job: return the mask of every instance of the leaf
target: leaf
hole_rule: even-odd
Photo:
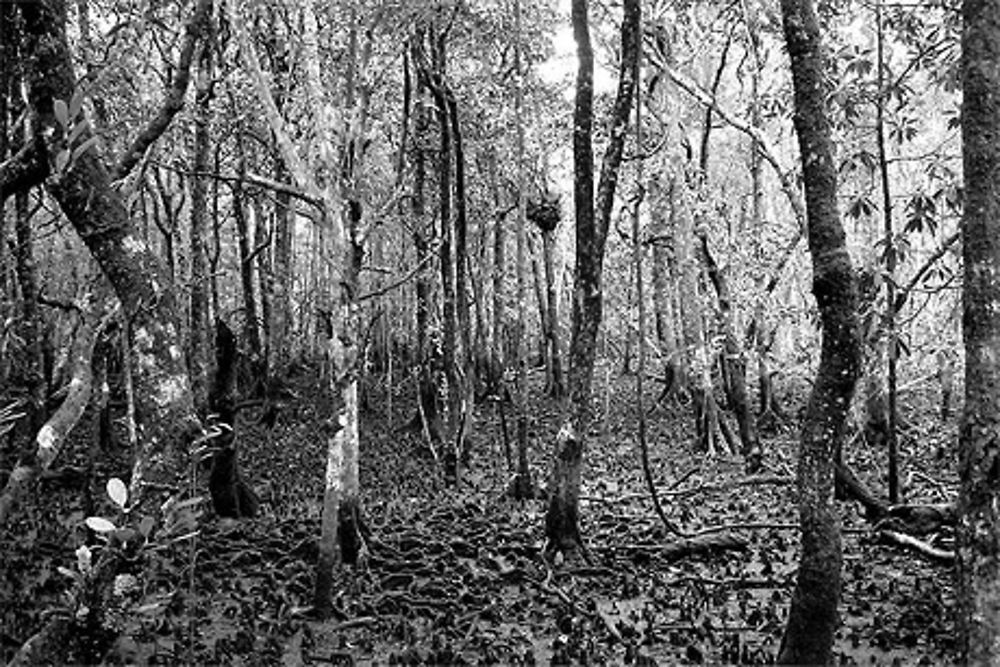
[[[69,106],[69,117],[75,119],[80,112],[84,98],[82,89],[77,89],[73,94]]]
[[[85,525],[96,532],[101,533],[108,533],[117,530],[115,524],[108,520],[101,517],[88,517],[85,521]]]
[[[72,158],[74,162],[91,148],[98,142],[99,137],[95,135],[90,137],[73,150]]]
[[[63,566],[57,566],[57,572],[69,578],[74,579],[78,579],[78,573],[71,570]]]
[[[106,487],[108,496],[121,508],[124,509],[128,498],[128,491],[123,481],[116,476],[108,480]]]
[[[84,119],[74,125],[70,133],[67,143],[71,147],[75,145],[81,135],[89,129],[89,121]]]
[[[148,538],[155,524],[155,519],[150,516],[145,516],[140,522],[138,528],[139,532],[144,538]]]
[[[60,99],[55,99],[53,103],[53,110],[57,121],[63,128],[67,128],[69,123],[69,115],[68,108],[65,101]]]
[[[61,174],[65,172],[69,163],[70,155],[67,150],[62,150],[57,153],[55,160],[56,172]]]

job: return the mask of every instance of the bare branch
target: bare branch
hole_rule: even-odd
[[[114,180],[120,180],[127,176],[144,155],[150,146],[165,132],[173,118],[184,106],[184,101],[190,78],[190,71],[196,45],[199,40],[209,29],[213,0],[198,0],[195,10],[185,28],[185,35],[175,75],[163,105],[157,114],[134,140],[115,167]]]

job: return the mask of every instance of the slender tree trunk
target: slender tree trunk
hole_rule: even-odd
[[[563,398],[566,392],[560,345],[558,305],[555,272],[555,230],[550,231],[542,231],[543,251],[546,292],[546,323],[545,332],[547,343],[547,356],[548,364],[551,370],[551,384],[549,388],[549,394],[554,398],[559,399]]]
[[[1000,5],[992,0],[963,0],[962,69],[964,99],[962,121],[965,203],[962,228],[964,275],[963,330],[965,353],[965,399],[959,440],[959,493],[958,570],[959,626],[963,658],[968,664],[987,665],[1000,663],[1000,454],[996,442],[1000,421],[1000,315],[1000,190],[996,175],[1000,167],[1000,145],[996,142],[1000,126],[1000,109],[995,98],[1000,87]]]
[[[876,132],[882,201],[881,209],[884,227],[886,286],[886,308],[884,325],[888,341],[886,373],[887,413],[886,433],[888,449],[888,483],[890,504],[900,503],[899,486],[897,420],[897,369],[896,294],[895,272],[897,263],[892,216],[893,208],[888,169],[888,161],[885,136],[885,107],[888,97],[884,82],[887,66],[884,53],[885,40],[883,22],[882,0],[876,0],[877,70],[877,81]]]
[[[573,132],[574,174],[574,203],[576,223],[576,260],[574,277],[573,322],[568,383],[571,407],[556,439],[556,457],[545,524],[549,548],[571,553],[582,546],[579,528],[579,498],[581,471],[585,441],[591,419],[591,388],[603,303],[602,274],[605,245],[636,82],[635,63],[639,55],[640,0],[625,0],[621,33],[620,77],[610,125],[610,142],[603,159],[595,206],[594,195],[592,130],[593,122],[593,57],[586,0],[573,0],[571,15],[579,60]]]
[[[504,346],[504,337],[506,329],[506,238],[504,222],[505,217],[501,210],[500,191],[497,176],[497,158],[495,148],[487,153],[489,181],[493,197],[494,212],[492,281],[493,293],[491,338],[490,340],[492,385],[497,388],[502,380],[505,363]],[[498,390],[497,394],[502,396],[502,392]]]
[[[794,119],[801,155],[806,196],[809,247],[813,266],[813,291],[818,304],[822,326],[822,345],[820,363],[807,406],[801,439],[798,472],[799,511],[801,530],[801,554],[796,584],[778,660],[782,664],[830,664],[840,595],[841,571],[840,531],[833,501],[835,454],[844,442],[849,407],[860,368],[860,342],[857,315],[857,285],[837,207],[837,185],[830,126],[826,107],[825,68],[818,21],[811,0],[781,0],[784,30],[793,76],[795,114]]]
[[[211,349],[209,331],[209,299],[206,248],[207,215],[208,211],[207,199],[210,141],[213,57],[213,44],[206,41],[202,46],[196,81],[195,135],[190,220],[190,254],[191,258],[190,301],[190,331],[188,357],[195,405],[200,414],[204,414],[208,407]]]
[[[243,333],[249,352],[249,370],[256,381],[263,357],[262,352],[263,348],[260,333],[255,274],[255,264],[252,256],[254,231],[248,215],[250,205],[241,182],[237,181],[233,185],[233,195],[232,210],[236,224],[237,234],[243,316],[244,316]],[[245,170],[245,158],[242,154],[243,150],[241,145],[241,172]]]
[[[527,200],[525,166],[524,80],[521,72],[522,44],[522,11],[521,0],[515,0],[515,69],[516,73],[515,121],[517,125],[516,137],[517,203],[516,257],[517,287],[516,357],[517,379],[517,471],[512,490],[513,498],[526,499],[534,496],[534,487],[529,464],[528,421],[527,282],[528,241],[527,230]]]
[[[278,192],[276,196],[274,216],[274,233],[272,268],[268,282],[270,295],[270,312],[268,358],[267,368],[269,377],[282,378],[290,359],[292,313],[291,309],[293,276],[293,239],[290,194]],[[287,178],[287,170],[280,155],[275,155],[275,178],[281,183]]]
[[[447,97],[454,148],[455,190],[455,265],[456,319],[461,341],[461,356],[456,367],[458,400],[457,424],[454,445],[455,460],[454,471],[456,485],[461,482],[461,469],[467,453],[467,435],[474,428],[475,368],[473,349],[473,327],[470,312],[469,297],[470,293],[468,275],[468,227],[466,207],[465,156],[457,103],[451,91]]]

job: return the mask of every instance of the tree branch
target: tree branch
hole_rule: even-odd
[[[806,225],[805,205],[800,192],[794,181],[793,176],[789,171],[784,170],[778,161],[775,152],[759,129],[734,116],[722,107],[714,97],[695,82],[665,63],[658,65],[676,85],[687,92],[701,104],[712,109],[725,122],[734,128],[746,134],[755,141],[763,158],[771,165],[779,179],[780,184],[792,208],[800,229],[805,229]]]
[[[0,164],[0,206],[12,195],[42,183],[49,172],[47,163],[44,159],[45,152],[35,140],[28,143],[15,155]]]
[[[185,35],[175,75],[163,105],[157,114],[133,141],[116,166],[113,178],[118,181],[127,176],[144,155],[150,146],[165,132],[173,118],[184,106],[184,101],[190,78],[190,71],[196,44],[209,28],[213,0],[198,0],[194,12],[185,27]]]

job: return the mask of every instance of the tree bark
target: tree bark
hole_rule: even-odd
[[[593,119],[593,57],[586,0],[572,0],[572,20],[579,61],[573,133],[574,175],[574,205],[576,216],[576,254],[569,377],[570,408],[556,441],[556,457],[546,518],[546,534],[551,549],[572,553],[581,546],[579,527],[579,489],[584,446],[591,418],[591,386],[603,306],[602,277],[603,259],[617,181],[636,83],[635,63],[639,56],[640,0],[624,0],[621,34],[621,52],[618,88],[610,121],[610,141],[603,159],[595,206],[594,198],[592,133]]]
[[[840,531],[833,501],[835,453],[844,441],[848,411],[860,368],[860,334],[857,319],[857,285],[837,207],[837,181],[824,81],[824,58],[821,48],[819,27],[812,0],[781,0],[785,38],[791,62],[794,92],[794,122],[799,142],[805,188],[809,246],[813,268],[813,286],[822,324],[822,345],[820,363],[807,406],[801,438],[798,471],[799,510],[801,529],[801,557],[786,630],[777,660],[784,664],[829,664],[833,661],[832,650],[841,585],[841,550]]]
[[[1000,4],[990,0],[963,0],[962,66],[963,98],[962,126],[965,203],[962,225],[964,275],[963,334],[965,353],[965,401],[960,430],[959,453],[960,492],[959,496],[958,571],[959,626],[963,659],[970,664],[994,664],[1000,661],[1000,453],[996,439],[1000,424],[1000,325],[1000,184],[995,176],[1000,168],[1000,147],[995,140],[1000,129],[1000,109],[996,92],[1000,87]]]

